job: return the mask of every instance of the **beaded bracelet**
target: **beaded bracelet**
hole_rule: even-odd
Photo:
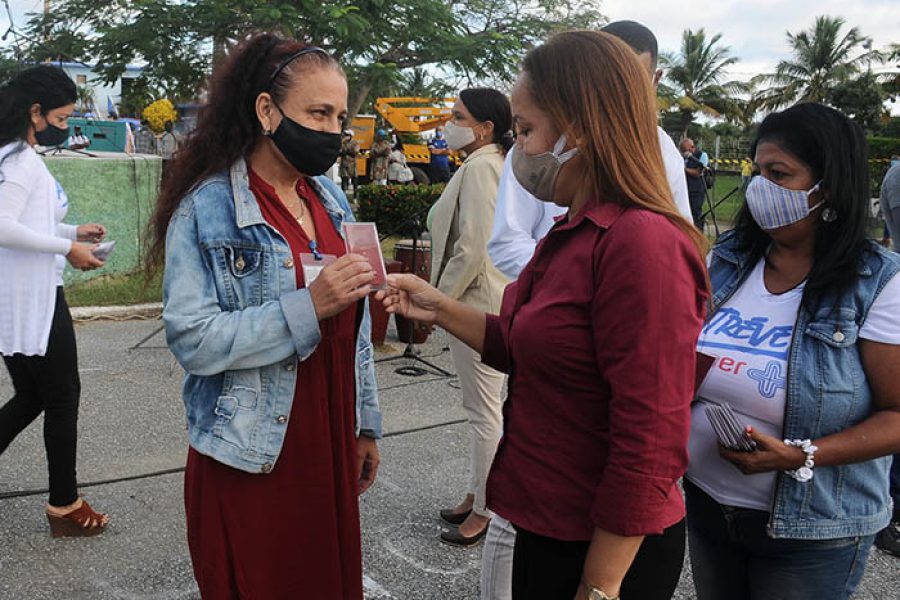
[[[814,457],[814,453],[818,450],[817,446],[813,445],[810,439],[798,440],[800,439],[783,439],[784,445],[800,448],[805,454],[804,465],[795,470],[784,470],[785,474],[789,475],[798,482],[805,482],[810,481],[813,477]]]

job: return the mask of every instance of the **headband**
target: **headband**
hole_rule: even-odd
[[[314,46],[308,46],[291,54],[279,64],[269,79],[265,89],[270,90],[276,79],[285,68],[296,59],[306,54],[317,52],[326,56],[330,56],[324,49]]]

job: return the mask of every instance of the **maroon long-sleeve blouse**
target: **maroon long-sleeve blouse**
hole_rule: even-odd
[[[534,258],[506,290],[500,316],[488,315],[482,361],[511,375],[503,436],[488,480],[488,508],[531,532],[563,540],[589,540],[596,528],[627,536],[658,533],[684,518],[684,504],[676,483],[686,470],[690,412],[695,373],[695,349],[707,302],[705,266],[688,236],[664,216],[644,210],[602,203],[582,211],[570,221],[560,220],[537,248]]]

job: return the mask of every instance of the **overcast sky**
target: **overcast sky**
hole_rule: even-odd
[[[653,30],[659,41],[661,50],[678,51],[682,30],[703,28],[709,33],[723,33],[722,40],[740,60],[731,72],[736,79],[746,79],[761,72],[771,71],[779,60],[791,55],[786,39],[785,31],[797,32],[810,28],[818,14],[843,17],[848,26],[857,26],[863,35],[871,37],[875,48],[882,48],[890,43],[900,43],[900,0],[727,0],[707,1],[685,0],[602,0],[601,9],[611,20],[632,19],[641,22]]]
[[[790,55],[785,38],[785,31],[797,32],[811,26],[816,15],[842,16],[850,26],[858,26],[863,34],[873,39],[875,48],[882,48],[890,42],[900,43],[900,0],[665,0],[601,0],[601,11],[612,20],[629,19],[640,21],[652,29],[658,37],[661,50],[676,51],[680,44],[681,33],[685,28],[704,29],[709,33],[723,33],[723,40],[741,60],[734,68],[732,74],[736,79],[746,79],[760,72],[771,71],[779,59]],[[9,0],[14,22],[19,27],[24,26],[26,13],[42,10],[43,0]],[[0,2],[0,27],[5,32],[9,22],[5,9]]]

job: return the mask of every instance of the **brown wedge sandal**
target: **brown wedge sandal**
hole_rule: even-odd
[[[80,507],[62,516],[53,515],[48,512],[47,517],[50,525],[52,537],[88,537],[97,535],[103,532],[109,523],[107,515],[94,511],[85,499]]]

